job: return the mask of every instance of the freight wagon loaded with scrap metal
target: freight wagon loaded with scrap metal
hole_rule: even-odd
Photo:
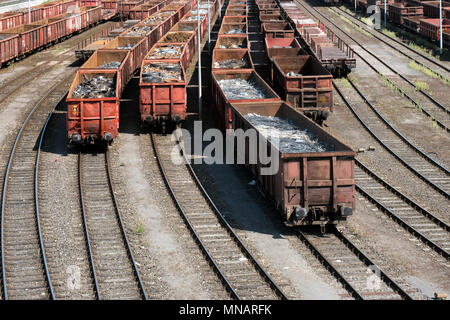
[[[255,103],[250,101],[246,103],[233,103],[229,104],[231,115],[231,126],[233,130],[241,129],[246,133],[249,128],[258,132],[257,139],[263,139],[266,144],[246,138],[244,147],[246,164],[254,177],[258,188],[274,203],[286,225],[291,226],[319,225],[323,227],[328,224],[335,224],[346,219],[353,213],[355,202],[354,169],[354,161],[355,153],[352,149],[324,130],[301,113],[286,103],[281,101]],[[251,153],[253,147],[257,149],[252,151],[258,156],[264,153],[259,148],[270,150],[271,163],[258,159],[252,162]]]
[[[80,67],[72,84],[66,99],[67,105],[67,134],[70,144],[93,144],[106,143],[111,144],[118,134],[119,122],[119,106],[120,98],[124,88],[135,72],[139,69],[144,58],[149,50],[162,34],[167,22],[171,23],[177,21],[171,18],[177,14],[177,9],[157,22],[148,24],[144,22],[148,20],[153,21],[152,16],[124,31],[114,39],[108,42],[101,48],[95,51],[93,55]],[[178,6],[180,8],[184,7],[186,1],[180,1]]]
[[[222,25],[212,59],[212,93],[217,122],[221,130],[242,130],[244,137],[235,136],[235,156],[245,160],[245,164],[250,170],[255,179],[257,187],[273,202],[280,213],[284,222],[289,226],[319,225],[323,227],[346,219],[354,211],[354,162],[355,152],[348,146],[326,132],[317,124],[304,115],[301,107],[293,108],[289,103],[283,102],[277,94],[258,74],[254,69],[252,59],[249,53],[245,22],[240,25],[228,26]],[[316,59],[302,50],[294,38],[276,38],[266,37],[266,43],[274,41],[279,44],[270,48],[273,67],[281,70],[276,77],[280,88],[290,87],[284,81],[307,81],[308,75],[297,75],[287,76],[287,73],[310,68],[313,72],[316,67],[305,67],[309,62],[324,70],[327,80],[331,80],[331,76]],[[277,53],[281,50],[291,51],[291,56],[282,55],[280,61],[276,61]],[[267,150],[270,163],[260,158]],[[283,59],[295,62],[288,67]],[[313,81],[320,80],[320,75],[315,73]],[[302,63],[297,63],[294,59],[300,59]],[[331,100],[330,92],[326,92]]]

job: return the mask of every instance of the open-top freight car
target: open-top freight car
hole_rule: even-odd
[[[307,55],[301,55],[299,56],[279,56],[273,57],[273,85],[277,93],[294,107],[300,110],[307,116],[316,122],[320,125],[328,118],[329,113],[333,111],[333,97],[332,76],[313,56]]]
[[[122,89],[121,85],[121,81],[118,81],[118,73],[117,69],[107,69],[99,70],[79,70],[73,82],[66,99],[67,105],[67,133],[70,144],[79,143],[96,143],[103,141],[111,143],[118,134],[119,121],[118,117],[119,111],[119,100]],[[84,95],[81,88],[82,87],[94,86],[93,82],[100,91],[94,95]]]
[[[245,161],[255,179],[258,188],[271,199],[282,216],[284,221],[288,226],[319,225],[323,227],[328,224],[334,224],[352,215],[355,205],[354,166],[355,152],[349,147],[327,132],[296,110],[284,102],[263,102],[255,103],[251,101],[247,103],[231,103],[229,107],[231,115],[231,127],[235,130],[241,129],[245,132],[253,128],[257,133],[258,142],[251,139],[242,139],[245,143]],[[251,151],[255,155],[263,155],[267,154],[271,159],[270,163],[263,161],[257,156],[257,161],[251,162]],[[306,144],[305,148],[299,140],[306,140],[305,135],[309,137],[314,148]],[[277,131],[277,126],[286,126],[290,127],[288,131]],[[260,143],[260,138],[267,143]],[[280,143],[276,145],[277,137]],[[258,149],[264,147],[264,151]],[[271,130],[266,129],[273,126]]]

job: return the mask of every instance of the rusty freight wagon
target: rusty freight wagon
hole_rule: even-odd
[[[264,34],[265,38],[290,38],[294,37],[294,31],[291,27],[289,23],[282,21],[284,22],[266,22],[262,23],[262,27]]]
[[[5,30],[0,32],[0,36],[5,35],[17,34],[19,38],[18,47],[20,57],[32,51],[45,46],[48,44],[47,24],[43,23],[35,23],[33,24],[26,24],[10,29]]]
[[[273,101],[281,101],[280,97],[273,90],[254,70],[217,70],[212,73],[212,96],[220,129],[231,129],[231,118],[230,103],[234,103],[249,102],[257,104],[262,102]]]
[[[11,61],[19,56],[20,52],[20,39],[19,34],[0,33],[0,67],[2,67]]]
[[[439,19],[421,19],[420,21],[419,19],[419,24],[420,34],[426,38],[431,40],[432,41],[439,41],[440,34],[439,29],[440,31],[440,23]],[[442,28],[443,32],[446,31],[450,31],[450,20],[446,19],[442,19]]]
[[[141,120],[146,123],[159,126],[165,132],[167,123],[173,123],[177,125],[186,118],[186,83],[184,69],[181,65],[179,60],[173,60],[167,59],[165,60],[144,60],[141,70],[139,86],[140,93],[139,102]]]
[[[118,92],[120,93],[126,85],[131,78],[133,73],[130,56],[131,56],[131,52],[124,50],[96,50],[90,57],[80,68],[80,70],[98,71],[99,69],[116,70],[117,74],[116,80],[118,88],[123,88]]]
[[[23,13],[13,12],[8,12],[6,13],[0,13],[0,31],[16,27],[23,24],[24,22],[23,17]]]
[[[254,69],[252,59],[250,53],[248,49],[217,49],[213,51],[212,60],[212,71],[223,70],[235,70],[237,69],[242,70],[246,70],[250,71]]]
[[[70,88],[66,99],[67,105],[67,131],[68,139],[70,144],[88,144],[106,142],[111,144],[114,138],[118,135],[119,119],[119,100],[121,89],[117,80],[118,71],[105,69],[103,70],[79,70]]]
[[[147,37],[116,37],[115,39],[109,42],[103,47],[98,50],[117,50],[121,51],[130,52],[130,62],[132,72],[139,68],[144,58],[148,51],[148,44]]]
[[[297,108],[314,121],[321,125],[333,110],[333,100],[332,75],[324,68],[320,62],[310,55],[305,55],[301,56],[295,56],[285,57],[279,56],[273,58],[273,85],[276,91],[281,97],[295,108]]]
[[[354,163],[355,152],[349,147],[327,132],[296,110],[284,102],[276,102],[244,103],[230,103],[232,130],[242,129],[245,133],[249,128],[258,131],[257,139],[268,143],[264,144],[248,139],[242,139],[245,143],[245,162],[254,177],[258,187],[274,204],[280,213],[284,222],[289,226],[320,225],[335,224],[353,214],[355,203]],[[258,121],[265,121],[264,117],[275,117],[267,120],[275,126],[281,122],[283,126],[288,125],[290,129],[287,133],[280,132],[280,145],[274,144],[276,133],[262,129],[257,125]],[[270,152],[271,162],[264,165],[259,156],[254,160],[251,155],[267,154],[266,150]],[[305,128],[311,137],[310,145],[298,143],[297,135],[303,138]],[[260,154],[259,148],[266,148]]]
[[[411,4],[407,2],[403,2],[399,3],[395,3],[389,4],[388,11],[388,18],[395,23],[401,25],[404,23],[404,18],[406,17],[421,16],[423,15],[423,6],[419,6]]]

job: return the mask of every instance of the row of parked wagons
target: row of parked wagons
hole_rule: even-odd
[[[389,0],[387,3],[386,16],[388,20],[407,29],[412,32],[421,34],[423,37],[432,41],[440,41],[440,31],[439,33],[440,23],[439,14],[440,1],[404,0],[399,1]],[[442,16],[443,42],[446,47],[450,48],[450,2],[442,1]],[[365,12],[367,6],[377,4],[380,8],[381,16],[384,17],[384,1],[368,0],[357,0],[357,6]],[[349,4],[353,5],[353,0],[344,0]]]
[[[217,121],[220,128],[235,131],[241,129],[245,132],[250,128],[259,133],[257,139],[263,139],[266,144],[244,138],[245,164],[254,176],[258,187],[275,205],[287,225],[293,226],[318,224],[322,226],[344,220],[354,211],[354,151],[304,115],[299,104],[295,108],[285,89],[294,87],[298,90],[305,89],[302,85],[309,77],[308,72],[315,73],[313,82],[322,80],[321,75],[325,76],[323,81],[331,82],[332,76],[314,56],[308,55],[294,38],[292,30],[285,25],[282,29],[278,24],[273,29],[271,23],[264,20],[269,14],[280,14],[280,9],[274,1],[268,0],[230,0],[219,33],[212,60],[212,93]],[[247,118],[255,115],[271,118],[276,117],[307,131],[317,138],[320,142],[332,147],[324,152],[310,152],[294,153],[282,150],[272,142],[273,141]],[[256,72],[252,61],[247,30],[255,21],[249,21],[249,16],[258,16],[264,33],[267,58],[273,71],[272,86],[282,93],[285,101]],[[269,165],[258,158],[256,162],[251,162],[250,151],[257,148],[254,154],[261,154],[261,149],[270,151],[271,159],[278,159],[279,169],[270,175],[263,172]],[[244,80],[264,96],[262,97],[231,96],[233,81],[240,81]],[[303,72],[305,77],[288,75],[291,71],[295,73]],[[229,60],[240,62],[238,69]],[[318,92],[316,82],[312,87],[312,91]],[[233,94],[239,93],[239,88],[237,84]],[[331,91],[327,89],[327,94],[331,95]],[[240,29],[243,33],[235,33]]]
[[[187,14],[162,38],[152,47],[142,63],[140,75],[140,94],[139,101],[141,120],[145,123],[159,127],[164,133],[168,127],[172,127],[178,125],[186,118],[187,102],[186,84],[187,86],[186,72],[197,53],[199,41],[204,38],[208,29],[208,5],[209,7],[209,16],[211,23],[219,10],[219,0],[211,0],[209,4],[205,1],[199,3],[199,7]],[[200,30],[198,30],[197,11],[200,19]],[[197,38],[200,33],[200,40]]]
[[[82,65],[77,73],[66,98],[67,106],[67,135],[70,143],[92,143],[107,142],[111,144],[118,134],[119,122],[119,100],[125,86],[135,72],[139,70],[154,46],[159,46],[161,42],[169,43],[173,42],[170,38],[174,37],[178,40],[186,40],[183,57],[181,56],[183,68],[191,60],[195,51],[195,44],[197,37],[190,32],[191,37],[184,37],[173,34],[177,32],[168,32],[173,28],[177,26],[179,21],[190,20],[187,14],[191,9],[192,1],[151,0],[146,2],[147,5],[152,5],[157,8],[148,11],[149,16],[145,16],[142,20],[131,26],[113,39],[105,43]],[[82,84],[100,79],[106,79],[114,84],[113,96],[100,95],[96,97],[79,97],[77,91]],[[155,109],[161,110],[166,107],[154,108],[162,102],[171,105],[166,98],[160,98],[166,93],[161,93],[164,89],[149,90],[142,92],[143,101],[151,100],[150,104],[153,109],[148,113],[152,115]],[[185,101],[181,111],[173,112],[178,114],[176,118],[185,119]],[[113,62],[120,62],[115,68],[108,67],[104,70],[104,66]],[[204,34],[206,22],[204,18],[201,26]],[[176,98],[168,97],[169,101],[175,102]],[[148,110],[144,102],[141,110]],[[173,109],[163,111],[170,115]],[[218,9],[218,3],[214,8]]]
[[[30,10],[27,8],[19,9],[14,11],[2,13],[0,15],[0,31],[13,28],[19,26],[23,24],[32,23],[42,20],[51,18],[67,12],[72,9],[80,6],[79,0],[55,0],[55,1],[44,3],[30,8]]]
[[[88,28],[102,21],[104,17],[102,16],[101,7],[77,7],[76,11],[69,13],[68,12],[29,24],[27,23],[8,29],[0,31],[0,64],[5,66],[8,62],[19,59],[37,50],[45,48],[59,41],[63,40]]]

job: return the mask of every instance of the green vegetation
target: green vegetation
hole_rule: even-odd
[[[369,37],[373,38],[373,35],[356,24],[347,18],[339,14],[333,10],[329,8],[327,10],[336,15],[342,20],[353,27],[358,31],[363,34]],[[347,30],[349,29],[344,27],[344,29],[346,32],[350,32]]]
[[[439,46],[436,44],[420,36],[415,35],[410,32],[409,31],[389,22],[387,22],[386,26],[383,26],[379,31],[388,36],[402,42],[409,47],[414,50],[420,53],[439,59],[450,59],[450,50],[445,48],[442,57],[439,53]],[[355,13],[347,7],[342,5],[340,8],[366,24],[373,26],[373,24],[371,20],[364,16],[359,12]]]
[[[138,226],[136,231],[138,234],[142,234],[144,231],[144,227],[141,221],[140,223],[139,221]]]
[[[450,85],[450,79],[442,76],[438,74],[432,70],[427,67],[426,66],[417,64],[415,61],[410,61],[409,65],[408,66],[412,69],[418,71],[420,71],[429,76],[436,79],[440,79],[444,84],[449,85]]]
[[[432,93],[429,89],[429,85],[425,82],[421,81],[416,81],[414,82],[416,89],[415,87],[416,91],[421,90],[428,93],[428,94],[432,95]]]
[[[349,81],[348,82],[347,78],[338,78],[340,79],[335,79],[336,82],[341,85],[348,88],[352,86],[351,85]]]

